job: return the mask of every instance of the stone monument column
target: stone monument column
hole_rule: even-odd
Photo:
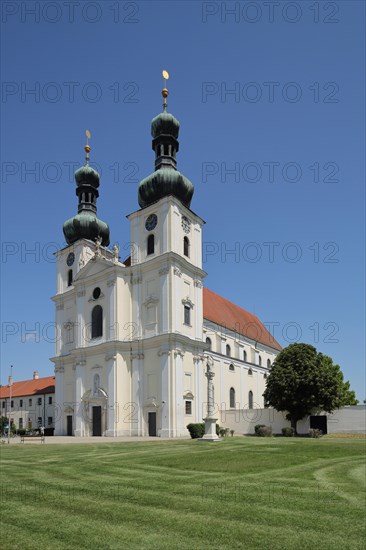
[[[216,433],[216,426],[217,418],[213,418],[214,410],[214,396],[213,379],[215,375],[213,371],[213,361],[212,357],[208,356],[206,364],[206,371],[205,375],[207,378],[207,415],[204,419],[205,425],[205,433],[203,437],[198,441],[204,441],[215,442],[220,440]]]

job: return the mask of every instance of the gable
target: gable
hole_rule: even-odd
[[[115,267],[115,264],[110,261],[106,260],[103,258],[90,259],[87,264],[78,271],[74,278],[74,282],[79,282],[90,277],[97,276],[105,272],[109,269]]]

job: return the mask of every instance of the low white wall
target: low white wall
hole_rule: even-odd
[[[271,408],[266,408],[262,409],[222,410],[218,416],[218,422],[221,427],[232,429],[235,431],[235,434],[255,434],[254,429],[257,424],[263,424],[267,426],[272,426],[272,434],[280,434],[283,427],[290,427],[290,422],[285,418],[286,414],[285,412],[279,412]],[[309,419],[307,418],[297,423],[297,430],[299,434],[307,434],[309,429]]]
[[[219,416],[217,414],[219,426],[235,430],[235,434],[254,434],[255,425],[262,424],[272,427],[272,434],[280,434],[283,427],[290,427],[290,422],[285,418],[286,412],[279,412],[271,408],[266,408],[262,409],[221,410]],[[366,433],[366,405],[344,407],[331,414],[317,413],[321,415],[327,414],[327,433]],[[297,423],[297,432],[300,434],[307,434],[310,427],[310,417],[307,417]]]
[[[338,410],[333,413],[327,415],[327,427],[328,433],[366,433],[366,405],[358,405],[356,406],[348,406]]]

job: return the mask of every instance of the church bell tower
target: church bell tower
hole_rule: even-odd
[[[146,418],[155,413],[159,436],[173,437],[187,434],[186,425],[189,421],[186,417],[186,398],[194,399],[194,385],[199,373],[203,352],[202,339],[203,307],[202,284],[206,274],[202,269],[202,232],[203,220],[190,209],[194,188],[190,180],[177,170],[178,137],[180,125],[178,121],[167,109],[168,92],[165,81],[163,91],[163,111],[154,118],[151,124],[152,148],[155,154],[155,171],[140,182],[138,192],[138,201],[141,209],[128,216],[131,224],[131,265],[134,269],[136,283],[132,288],[134,320],[143,349],[145,378],[149,385],[149,374],[157,383],[144,389],[145,395],[144,405]],[[166,80],[170,76],[163,70],[163,75]]]

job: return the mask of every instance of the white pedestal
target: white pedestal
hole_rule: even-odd
[[[222,440],[218,437],[216,433],[216,424],[217,420],[218,419],[214,418],[209,417],[211,418],[205,418],[203,419],[205,423],[205,435],[201,438],[198,439],[198,441],[217,442]]]

